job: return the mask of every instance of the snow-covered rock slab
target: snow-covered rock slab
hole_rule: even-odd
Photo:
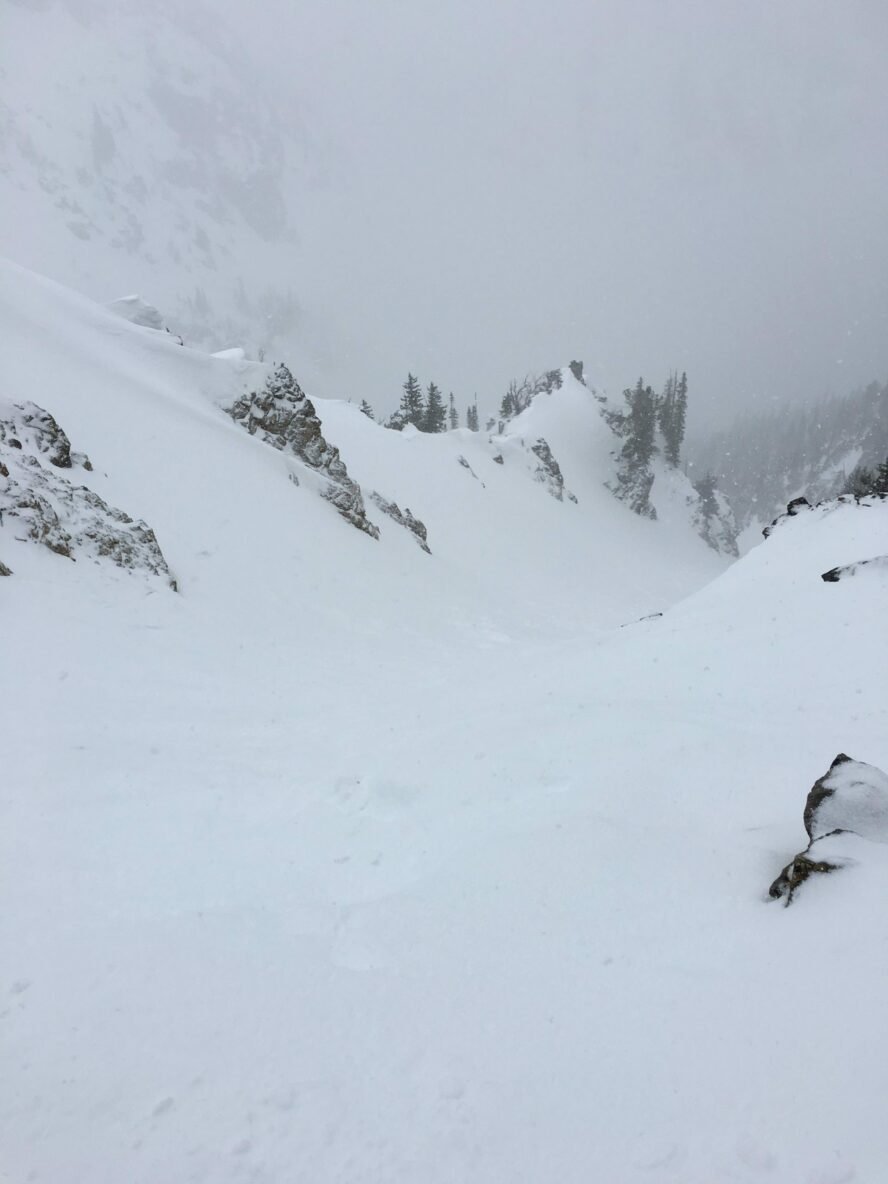
[[[812,841],[837,830],[850,831],[873,841],[888,842],[888,776],[879,768],[840,753],[834,759],[828,772],[815,783],[808,795],[804,813],[805,827]]]
[[[795,856],[782,870],[769,889],[771,899],[783,899],[786,905],[790,904],[797,889],[813,875],[828,874],[866,855],[866,842],[888,843],[888,776],[880,769],[841,753],[836,756],[827,772],[815,782],[807,797],[804,813],[804,822],[810,841],[806,849]]]

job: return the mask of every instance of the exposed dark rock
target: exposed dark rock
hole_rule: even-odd
[[[349,475],[337,449],[324,439],[321,423],[312,404],[285,365],[281,364],[268,376],[263,391],[245,393],[229,410],[229,414],[252,435],[257,435],[270,446],[293,455],[326,479],[323,495],[347,521],[374,538],[378,538],[378,529],[368,520],[360,487]]]
[[[769,888],[769,896],[773,899],[784,899],[786,905],[790,904],[797,889],[814,874],[827,874],[838,869],[842,865],[824,860],[812,859],[808,851],[797,855],[782,871]]]
[[[786,905],[791,904],[795,890],[813,874],[831,872],[844,865],[843,852],[835,842],[836,836],[851,834],[865,840],[888,843],[888,777],[882,770],[839,753],[834,759],[828,771],[814,783],[807,796],[803,818],[809,841],[807,848],[792,859],[770,886],[769,895],[774,899],[783,899]]]
[[[88,472],[93,469],[86,456],[72,451],[68,438],[53,416],[35,404],[26,403],[0,409],[0,485],[0,525],[6,517],[13,522],[16,540],[41,544],[58,555],[74,560],[81,557],[110,561],[121,568],[161,575],[175,590],[175,584],[152,529],[109,504],[86,486],[74,484],[67,475],[57,471],[79,467]]]
[[[798,497],[791,500],[787,505],[786,512],[780,515],[776,518],[767,526],[762,531],[764,537],[768,538],[776,526],[787,518],[796,516],[804,510],[813,508],[805,497]]]
[[[498,454],[493,457],[494,462],[500,465],[504,465],[504,458],[502,454]]]
[[[839,581],[856,575],[866,567],[870,572],[878,570],[888,570],[888,556],[878,556],[868,559],[859,561],[852,564],[836,567],[822,574],[821,579],[825,582],[835,583]]]
[[[652,520],[658,519],[656,509],[650,502],[650,494],[655,478],[654,474],[647,466],[633,471],[624,466],[619,467],[615,483],[604,483],[618,499],[625,502],[634,513]]]
[[[547,441],[540,437],[530,449],[539,461],[533,479],[545,485],[549,493],[557,500],[562,501],[565,493],[563,475]],[[568,492],[569,499],[576,503],[576,498]]]
[[[371,500],[387,515],[400,525],[410,531],[423,551],[431,555],[427,540],[427,530],[423,522],[412,515],[408,507],[402,512],[396,503],[389,501],[374,491],[369,494]]]
[[[13,575],[12,570],[1,561],[0,562],[0,577],[7,577]]]

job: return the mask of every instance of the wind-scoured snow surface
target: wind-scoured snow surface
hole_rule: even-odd
[[[241,1181],[689,1184],[880,1184],[888,1164],[886,1026],[888,846],[860,841],[868,857],[803,886],[790,910],[765,902],[768,883],[804,841],[804,796],[837,751],[888,768],[886,574],[825,584],[821,572],[885,551],[888,502],[813,511],[780,524],[770,539],[728,569],[677,514],[644,522],[611,497],[599,472],[613,443],[588,392],[572,383],[532,408],[525,442],[460,432],[434,437],[384,431],[347,403],[315,403],[353,478],[426,523],[431,556],[368,499],[379,541],[353,529],[292,467],[296,462],[246,434],[220,410],[265,380],[262,366],[199,354],[12,267],[0,275],[4,398],[44,406],[92,461],[91,488],[153,528],[181,592],[83,556],[75,564],[0,527],[2,658],[2,932],[0,936],[3,1179],[73,1184]],[[532,477],[535,438],[545,437],[578,504],[556,502]],[[663,608],[664,617],[617,627]]]

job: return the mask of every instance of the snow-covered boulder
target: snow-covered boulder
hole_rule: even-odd
[[[806,497],[800,496],[791,500],[787,505],[786,511],[782,514],[778,515],[770,524],[763,529],[762,533],[765,538],[768,538],[776,527],[788,518],[794,517],[803,512],[813,508]]]
[[[367,517],[360,486],[350,478],[337,448],[329,444],[323,435],[321,422],[313,406],[287,367],[281,364],[266,379],[264,390],[247,392],[228,409],[231,417],[248,431],[276,449],[289,453],[326,479],[322,494],[347,521],[374,538],[379,538],[378,529]]]
[[[824,582],[833,583],[855,576],[865,569],[871,574],[877,571],[888,572],[888,555],[882,555],[844,565],[840,565],[822,573],[821,578]]]
[[[131,323],[163,332],[165,327],[161,314],[155,307],[145,301],[137,293],[114,300],[108,304],[108,308]]]
[[[809,792],[804,812],[805,827],[810,839],[815,840],[837,830],[850,831],[873,841],[888,842],[888,775],[878,768],[840,753],[834,759],[827,773],[817,781]]]
[[[876,767],[839,753],[826,773],[815,782],[808,794],[804,811],[804,825],[810,840],[807,848],[793,858],[771,885],[769,895],[774,899],[783,899],[788,906],[799,887],[813,874],[825,874],[847,865],[865,854],[860,841],[888,843],[888,775]]]

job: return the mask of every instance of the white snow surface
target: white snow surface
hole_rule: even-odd
[[[816,829],[812,834],[812,839],[824,836],[837,829],[847,830],[873,841],[888,842],[888,776],[880,769],[859,761],[849,761],[836,766],[824,781],[824,787],[832,791],[821,803],[816,812]]]
[[[11,1182],[174,1184],[187,1181],[672,1184],[881,1184],[888,1171],[886,1019],[888,849],[859,841],[853,865],[804,885],[789,910],[765,901],[768,884],[804,842],[805,793],[838,752],[888,768],[886,573],[824,585],[820,572],[886,550],[888,503],[800,514],[727,569],[677,514],[643,522],[602,489],[600,467],[612,443],[588,392],[575,382],[531,408],[526,441],[545,436],[579,504],[559,503],[530,478],[520,429],[504,440],[460,431],[438,437],[384,431],[347,403],[316,403],[326,431],[356,479],[426,522],[432,556],[367,501],[379,542],[347,525],[311,488],[289,481],[295,462],[247,435],[219,410],[268,373],[263,366],[198,354],[14,267],[0,269],[0,346],[6,399],[29,398],[47,409],[93,462],[92,488],[153,527],[182,590],[180,595],[109,565],[63,559],[0,528],[2,655],[2,848],[0,1177]]]

